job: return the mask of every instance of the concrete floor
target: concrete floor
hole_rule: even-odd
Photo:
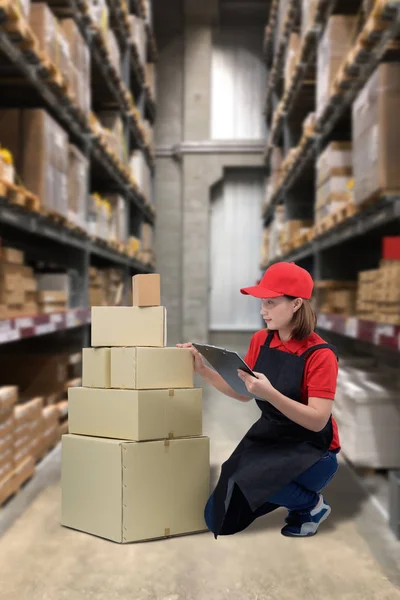
[[[344,462],[325,495],[333,508],[332,515],[315,537],[301,540],[286,538],[279,534],[286,511],[279,510],[253,524],[248,530],[237,535],[216,540],[208,533],[160,541],[122,546],[59,526],[60,508],[60,447],[40,465],[36,478],[0,512],[0,600],[7,600],[129,600],[292,600],[301,596],[312,600],[400,600],[400,544],[389,532],[383,518]],[[216,481],[221,463],[231,452],[242,435],[258,416],[256,404],[242,404],[224,397],[213,390],[204,389],[204,430],[211,439],[212,465],[212,482]]]

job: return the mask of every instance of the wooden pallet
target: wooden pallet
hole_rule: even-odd
[[[38,197],[27,190],[24,187],[15,185],[3,180],[0,183],[0,197],[6,198],[9,203],[20,206],[32,211],[39,211],[40,207],[40,201]]]
[[[21,489],[32,477],[35,471],[35,462],[32,457],[28,457],[4,479],[0,483],[0,507],[4,505],[7,501],[18,493]]]

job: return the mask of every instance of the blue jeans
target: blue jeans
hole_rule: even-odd
[[[303,511],[311,510],[315,507],[319,500],[319,493],[331,480],[335,474],[338,468],[337,453],[330,451],[307,470],[294,480],[270,497],[267,501],[290,510]],[[204,516],[208,528],[213,531],[213,493],[206,504]]]

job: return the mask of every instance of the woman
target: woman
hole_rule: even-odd
[[[319,526],[329,515],[332,510],[320,493],[333,477],[338,468],[337,457],[340,447],[336,424],[331,415],[336,388],[338,365],[335,349],[315,333],[316,317],[309,301],[313,291],[313,282],[309,273],[293,263],[281,263],[271,265],[257,286],[242,289],[241,293],[262,299],[261,314],[268,328],[259,331],[252,337],[245,361],[255,372],[257,379],[242,371],[237,371],[248,391],[255,399],[262,413],[259,420],[253,425],[230,457],[223,465],[218,483],[206,506],[204,519],[214,536],[234,534],[244,529],[257,518],[281,506],[289,509],[286,524],[281,531],[284,536],[303,537],[315,535]],[[222,393],[243,402],[249,402],[252,398],[238,395],[214,370],[207,367],[198,351],[190,343],[177,345],[189,348],[194,356],[195,371]]]

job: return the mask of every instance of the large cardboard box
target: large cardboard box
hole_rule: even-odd
[[[353,104],[353,159],[355,186],[355,203],[360,204],[376,193],[387,190],[394,191],[400,190],[400,171],[397,158],[400,150],[400,122],[392,118],[398,108],[400,96],[400,64],[396,63],[380,64]]]
[[[90,51],[77,26],[73,19],[66,19],[61,22],[62,29],[69,43],[71,55],[70,74],[70,82],[72,90],[78,105],[85,115],[88,116],[91,108],[91,87],[90,83],[91,71]]]
[[[335,15],[330,17],[323,36],[318,45],[317,60],[317,117],[320,116],[328,102],[331,95],[332,85],[343,61],[352,45],[357,21],[357,17],[344,15]]]
[[[122,348],[111,348],[111,388],[144,389],[188,388],[193,387],[193,377],[194,373],[193,362],[193,357],[189,349],[183,348],[161,348],[126,347]]]
[[[124,390],[85,388],[70,388],[68,393],[69,407],[69,425],[71,433],[101,437],[141,441],[182,437],[193,437],[202,435],[202,390],[198,388],[194,389],[166,390]]]
[[[68,189],[68,219],[81,228],[86,229],[87,214],[89,191],[89,174],[89,162],[87,158],[73,146],[69,144],[69,166]]]
[[[133,305],[141,307],[152,306],[159,306],[161,301],[161,283],[159,274],[145,274],[143,275],[139,274],[132,277],[133,293]]]
[[[148,540],[207,530],[204,520],[204,508],[209,495],[209,439],[205,437],[199,438],[139,443],[71,435],[63,437],[62,458],[62,525],[105,538],[120,543]]]
[[[82,380],[82,384],[84,387],[97,388],[111,388],[111,348],[83,348]]]
[[[352,163],[352,146],[351,142],[345,142],[335,141],[330,143],[317,159],[317,187],[322,186],[330,177],[351,177],[353,172]]]
[[[135,346],[166,347],[166,309],[163,307],[125,307],[115,306],[113,307],[92,307],[92,346],[97,347],[130,347]]]

